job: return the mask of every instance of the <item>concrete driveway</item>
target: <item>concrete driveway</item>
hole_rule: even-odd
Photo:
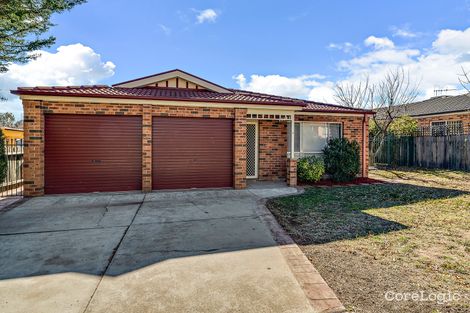
[[[289,188],[274,189],[189,191],[183,192],[100,194],[50,196],[31,199],[11,210],[0,214],[0,312],[42,312],[46,313],[89,312],[313,312],[309,302],[282,255],[269,230],[256,213],[257,201],[263,197],[294,192]]]

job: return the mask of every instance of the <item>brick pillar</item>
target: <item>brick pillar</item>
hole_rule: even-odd
[[[144,104],[142,108],[142,192],[148,192],[152,191],[152,106],[148,104]]]
[[[288,158],[287,161],[287,185],[292,187],[297,186],[297,160],[295,159]]]
[[[369,157],[369,117],[368,115],[365,119],[364,132],[363,136],[365,136],[365,140],[364,144],[365,148],[364,148],[363,152],[361,152],[362,157],[365,161],[366,162],[361,162],[361,168],[363,164],[365,164],[364,169],[361,173],[363,177],[368,177]]]
[[[246,188],[246,117],[247,109],[235,109],[234,132],[234,156],[233,160],[234,176],[233,174],[234,182],[234,189],[242,189]]]
[[[44,118],[41,101],[33,101],[23,100],[24,114],[24,158],[23,169],[24,191],[24,196],[40,196],[44,194]]]

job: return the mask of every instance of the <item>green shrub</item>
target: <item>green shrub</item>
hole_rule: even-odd
[[[359,144],[355,141],[350,142],[350,141],[344,138],[336,138],[329,141],[327,146],[323,149],[323,154],[326,172],[331,175],[334,181],[344,182],[353,180],[359,172],[360,168],[360,151]]]
[[[5,148],[5,139],[3,133],[3,132],[0,128],[0,183],[3,183],[6,177],[7,173],[7,158]]]
[[[319,181],[325,172],[325,168],[323,160],[321,158],[313,156],[308,156],[310,157],[305,157],[298,160],[297,165],[297,175],[299,180],[305,182],[315,182]]]

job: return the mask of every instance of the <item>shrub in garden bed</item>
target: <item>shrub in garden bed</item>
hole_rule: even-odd
[[[360,151],[359,144],[355,141],[352,142],[345,138],[337,138],[329,140],[328,144],[323,151],[323,155],[326,173],[330,174],[333,180],[339,182],[346,182],[351,181],[358,175],[360,168]]]
[[[298,160],[297,165],[297,175],[299,180],[303,182],[309,182],[307,183],[315,182],[319,181],[325,172],[325,168],[324,163],[322,158],[317,157],[313,156],[308,156],[310,157],[305,157]]]

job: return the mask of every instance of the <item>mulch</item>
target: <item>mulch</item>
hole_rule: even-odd
[[[353,180],[348,182],[336,182],[330,179],[323,179],[317,182],[313,183],[311,183],[299,182],[299,186],[323,187],[331,187],[348,186],[367,185],[378,184],[382,184],[387,183],[387,182],[380,180],[368,178],[357,178]]]

